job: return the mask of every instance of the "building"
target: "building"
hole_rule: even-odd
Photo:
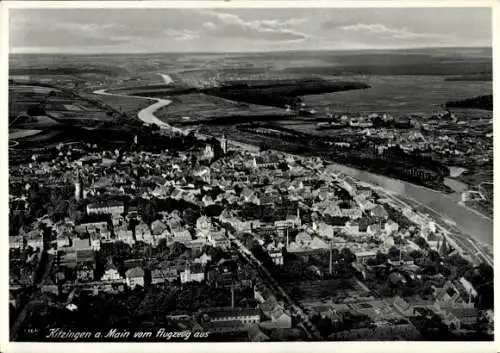
[[[157,245],[149,227],[146,223],[140,223],[136,225],[135,229],[135,233],[136,241],[141,241],[147,244],[149,244],[155,246]]]
[[[202,161],[203,160],[211,161],[215,156],[214,150],[212,146],[210,145],[206,145],[205,149],[201,157]]]
[[[172,233],[174,242],[184,243],[184,244],[188,243],[192,241],[192,236],[188,229],[180,228],[176,228],[178,229],[174,229]]]
[[[159,269],[155,269],[151,270],[151,284],[161,284],[167,281],[167,274],[165,270]]]
[[[273,154],[270,154],[266,156],[258,156],[253,158],[252,164],[254,168],[269,168],[278,166],[280,162],[279,157]]]
[[[261,322],[262,327],[270,329],[279,328],[284,329],[288,329],[292,327],[292,320],[291,315],[284,310],[280,305],[276,305],[274,309],[266,314],[270,319],[269,321],[265,321]]]
[[[139,267],[135,267],[126,271],[125,275],[126,279],[126,283],[128,287],[133,289],[137,286],[145,287],[144,286],[144,271]]]
[[[123,214],[125,210],[123,202],[117,201],[108,201],[110,202],[94,203],[88,204],[86,210],[87,210],[87,214],[104,214],[119,215]]]
[[[465,292],[469,294],[469,300],[470,302],[472,298],[476,298],[478,294],[476,290],[472,284],[466,279],[463,277],[462,276],[459,280],[460,284],[461,284]]]
[[[77,169],[74,185],[74,196],[76,201],[78,201],[82,198],[83,184],[78,170]]]
[[[75,231],[80,234],[88,233],[90,233],[88,234],[100,232],[98,233],[104,233],[108,231],[108,226],[107,222],[93,222],[89,223],[83,223],[79,225],[75,226]]]
[[[279,249],[273,248],[268,250],[268,253],[270,257],[274,264],[278,266],[282,266],[284,263],[284,259],[282,251]]]
[[[258,324],[261,319],[261,313],[259,309],[241,308],[234,308],[228,307],[226,308],[220,308],[208,309],[201,314],[209,318],[211,322],[225,322],[238,321],[246,325]]]
[[[365,263],[370,259],[376,259],[376,257],[377,253],[374,251],[359,251],[361,252],[356,252],[355,254],[357,261],[361,263]]]
[[[106,282],[123,282],[123,279],[119,273],[118,270],[111,260],[111,258],[109,258],[107,263],[105,266],[105,270],[103,275],[101,279],[101,281]]]
[[[199,237],[206,237],[211,230],[213,229],[213,225],[211,221],[208,217],[204,216],[202,216],[197,219],[196,226],[196,236]]]
[[[203,268],[200,264],[195,263],[188,267],[183,271],[180,273],[180,277],[181,283],[196,282],[202,282],[205,278],[205,274]]]
[[[223,134],[221,140],[220,138],[220,143],[222,151],[223,151],[224,155],[227,154],[228,148],[228,141],[225,136],[225,134]]]
[[[224,249],[226,249],[230,247],[230,242],[229,238],[225,235],[226,231],[222,229],[218,231],[209,232],[207,239],[208,243],[214,247],[218,247]]]

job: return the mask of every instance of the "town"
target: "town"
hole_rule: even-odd
[[[126,147],[81,143],[63,143],[10,168],[10,203],[9,214],[11,339],[41,341],[55,328],[109,331],[113,328],[154,327],[170,332],[195,332],[191,340],[207,341],[366,340],[490,340],[493,334],[493,269],[452,237],[432,218],[395,198],[335,170],[322,158],[295,155],[264,148],[248,148],[243,144],[235,144],[224,137],[190,136],[197,144],[170,143],[168,149],[149,148],[148,142],[159,135],[165,140],[185,138],[166,134],[162,131],[150,131],[148,135],[135,136]]]

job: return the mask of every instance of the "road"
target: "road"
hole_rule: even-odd
[[[241,255],[250,263],[259,269],[269,287],[276,293],[277,293],[287,302],[294,313],[300,320],[299,326],[302,326],[308,337],[313,340],[322,340],[322,336],[317,329],[312,323],[306,313],[301,308],[297,302],[292,299],[274,278],[272,275],[262,263],[262,262],[255,257],[252,252],[233,235],[229,233],[229,238],[236,247]]]

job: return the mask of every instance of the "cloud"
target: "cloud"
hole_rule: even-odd
[[[340,26],[339,29],[344,31],[361,33],[373,35],[379,35],[383,37],[387,37],[395,39],[431,39],[429,38],[440,39],[448,38],[451,36],[442,34],[428,33],[420,33],[411,31],[406,28],[391,28],[386,26],[382,24],[372,24],[356,23],[358,24]]]
[[[204,11],[204,15],[208,16],[210,20],[204,23],[203,28],[207,36],[241,38],[256,38],[269,41],[300,41],[305,39],[309,36],[301,32],[292,29],[292,26],[296,25],[305,21],[304,19],[298,19],[294,18],[282,20],[270,19],[272,20],[245,20],[234,14],[222,12],[208,11]]]
[[[447,45],[491,45],[491,10],[475,8],[411,8],[371,8],[300,9],[296,8],[194,9],[80,9],[9,9],[10,49],[21,48],[28,52],[30,47],[36,52],[60,48],[61,51],[102,52],[193,51],[255,51],[260,50],[353,48],[434,46]]]

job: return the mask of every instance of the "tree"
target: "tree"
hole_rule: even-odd
[[[346,264],[350,264],[356,260],[356,258],[355,256],[349,248],[343,248],[342,251],[342,257],[343,259]]]
[[[388,253],[388,257],[393,260],[399,258],[400,254],[400,250],[394,246],[393,246],[389,249]]]

